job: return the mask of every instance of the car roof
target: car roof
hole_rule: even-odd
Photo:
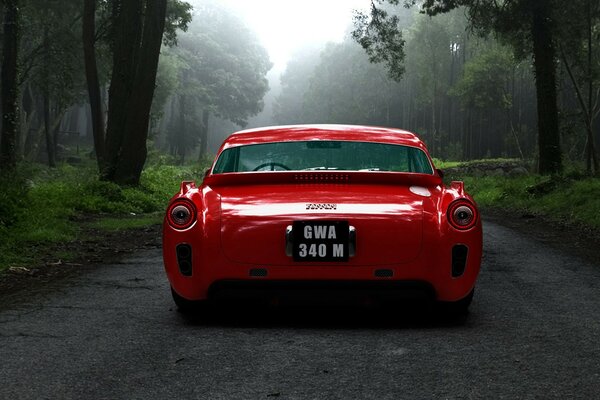
[[[231,147],[274,142],[320,140],[358,141],[404,145],[420,148],[426,150],[424,143],[414,134],[408,131],[393,128],[353,125],[324,125],[299,125],[277,126],[250,129],[237,132],[229,136],[224,142],[221,150]]]

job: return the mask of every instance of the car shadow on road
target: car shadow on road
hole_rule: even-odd
[[[448,314],[429,303],[405,303],[389,305],[364,305],[360,306],[344,305],[294,305],[250,304],[246,303],[242,306],[230,304],[213,304],[197,310],[178,313],[184,324],[192,326],[277,328],[316,329],[417,329],[452,328],[463,328],[469,326],[469,314]]]

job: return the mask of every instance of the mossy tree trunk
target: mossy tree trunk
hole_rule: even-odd
[[[556,88],[555,53],[551,23],[549,15],[550,2],[546,0],[538,0],[532,3],[532,30],[534,65],[537,103],[538,124],[539,174],[554,174],[562,172],[562,168]]]
[[[102,172],[105,168],[105,136],[104,117],[102,109],[102,103],[101,94],[95,50],[95,41],[96,31],[95,24],[96,0],[84,0],[83,20],[82,29],[82,37],[86,78],[90,107],[92,123],[92,129],[94,141],[94,147],[99,171]]]
[[[16,152],[20,118],[18,104],[18,52],[19,30],[19,4],[18,0],[4,0],[5,9],[4,16],[2,55],[2,69],[0,77],[2,114],[2,128],[0,140],[0,170],[5,171],[12,171],[16,166],[17,156]]]
[[[115,27],[113,53],[113,70],[109,95],[109,113],[106,137],[106,166],[102,178],[124,185],[137,185],[147,156],[146,140],[148,136],[149,118],[154,91],[163,32],[165,25],[167,0],[124,0],[114,2]]]

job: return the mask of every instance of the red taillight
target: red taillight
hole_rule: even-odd
[[[451,203],[448,209],[448,220],[453,227],[460,230],[466,230],[470,229],[476,225],[477,221],[477,211],[474,205],[470,202],[466,200],[458,200],[452,203]]]
[[[167,219],[169,223],[172,227],[176,229],[183,230],[188,228],[195,222],[196,218],[196,212],[194,204],[190,200],[184,199],[178,199],[172,203],[169,207],[167,211]]]

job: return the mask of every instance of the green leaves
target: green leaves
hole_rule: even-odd
[[[186,66],[181,70],[181,92],[192,97],[201,109],[209,109],[218,116],[244,126],[248,118],[259,113],[262,109],[262,100],[269,87],[265,76],[272,66],[266,51],[259,43],[253,33],[249,31],[239,19],[223,9],[208,3],[198,7],[197,13],[187,32],[180,35],[179,44],[173,51]]]
[[[464,73],[457,85],[452,89],[450,93],[460,97],[461,101],[465,107],[470,107],[482,109],[489,108],[494,108],[509,109],[512,105],[512,98],[507,89],[508,82],[513,68],[515,68],[516,64],[511,52],[508,48],[499,46],[490,49],[475,58],[470,60],[465,66]]]
[[[359,12],[355,13],[354,22],[355,29],[352,32],[352,38],[360,44],[366,52],[371,62],[376,63],[384,63],[388,69],[389,77],[396,81],[400,81],[404,72],[404,41],[401,28],[399,24],[399,17],[396,15],[390,15],[385,9],[378,8],[373,1],[370,15]],[[397,1],[392,1],[391,4],[397,4]]]

